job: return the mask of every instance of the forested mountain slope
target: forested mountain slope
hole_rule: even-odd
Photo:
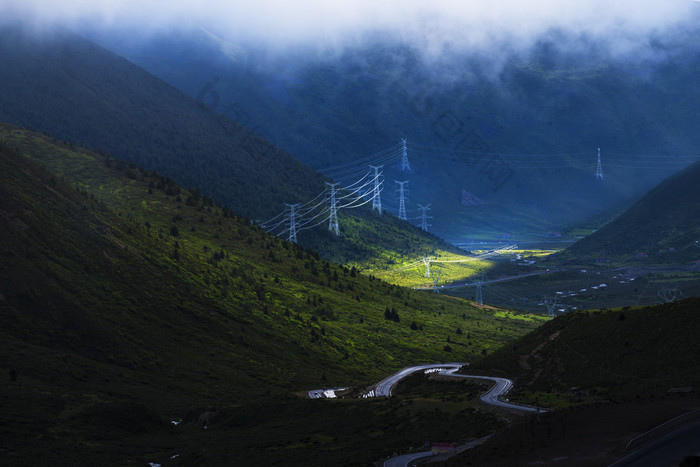
[[[692,264],[700,259],[700,169],[700,163],[696,163],[665,180],[628,210],[596,232],[578,242],[558,256],[578,261],[593,261],[600,259],[642,265],[649,263]]]
[[[608,397],[612,399],[646,397],[652,394],[663,395],[672,387],[697,387],[700,373],[696,356],[700,350],[700,345],[695,336],[700,318],[700,298],[689,299],[648,307],[578,311],[564,314],[479,361],[475,367],[497,369],[517,378],[518,388],[529,393],[568,392],[573,386],[584,393],[590,392],[594,399]]]
[[[205,450],[177,434],[169,420],[184,420],[198,439],[203,436],[198,417],[212,407],[241,411],[278,404],[278,399],[333,381],[364,385],[375,381],[388,372],[416,361],[467,360],[533,328],[537,321],[525,315],[475,309],[469,302],[403,289],[320,259],[314,252],[269,235],[197,191],[185,190],[166,177],[26,130],[15,129],[3,135],[0,150],[0,358],[6,380],[0,387],[0,399],[4,422],[0,428],[0,447],[10,465],[41,457],[65,464],[87,459],[104,465],[146,461],[145,454],[180,449],[190,451],[189,463],[198,463]],[[234,460],[255,445],[235,441],[214,448]],[[241,425],[250,431],[269,417],[260,415],[221,428],[221,433],[235,433]],[[287,420],[312,426],[307,409]],[[294,430],[279,442],[297,444]],[[289,402],[294,411],[304,404]]]
[[[0,31],[0,58],[4,64],[0,71],[0,120],[35,129],[72,143],[104,151],[147,170],[154,170],[219,201],[237,214],[262,222],[282,212],[286,203],[307,203],[324,190],[327,179],[229,118],[216,112],[122,58],[66,30],[55,30],[42,33],[28,32],[20,27],[1,26]],[[313,230],[299,231],[298,240],[307,247],[313,247],[327,259],[360,265],[376,261],[380,264],[405,254],[418,255],[452,248],[444,242],[390,216],[371,215],[368,207],[339,212],[342,239],[328,232],[327,224]]]
[[[100,149],[150,170],[156,168],[164,175],[176,178],[184,186],[196,186],[203,192],[220,200],[242,215],[253,218],[273,213],[283,201],[311,195],[323,184],[323,177],[235,123],[196,103],[191,98],[122,58],[65,30],[46,32],[41,35],[6,26],[0,30],[0,56],[4,64],[0,72],[0,120],[26,126],[76,144]]]

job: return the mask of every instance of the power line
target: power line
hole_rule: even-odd
[[[400,142],[362,158],[320,170],[340,182],[327,185],[333,188],[330,194],[327,187],[313,199],[303,204],[286,205],[285,210],[260,225],[267,231],[295,238],[298,231],[313,228],[328,220],[330,230],[339,233],[338,210],[357,208],[369,203],[381,214],[387,209],[403,220],[418,220],[424,232],[431,226],[427,221],[431,216],[427,215],[428,207],[420,206],[420,212],[412,209],[410,219],[406,208],[408,191],[405,187],[408,181],[399,182],[396,192],[399,202],[399,208],[382,205],[381,194],[384,179],[383,172],[384,164],[400,163],[396,168],[406,172],[411,170],[407,155],[407,142],[404,137]],[[585,153],[531,154],[514,154],[491,152],[472,152],[450,148],[412,144],[412,154],[417,154],[419,158],[446,163],[475,164],[483,161],[483,156],[497,157],[499,163],[507,164],[510,168],[537,169],[566,169],[585,170]],[[654,170],[678,166],[685,166],[698,159],[700,155],[663,155],[606,153],[606,168],[633,168],[643,170]],[[598,161],[596,171],[596,180],[603,180],[601,155],[598,148]],[[345,188],[341,188],[340,179],[352,176],[352,180]],[[367,161],[372,164],[367,172]]]
[[[322,168],[317,170],[325,175],[338,181],[343,181],[347,178],[355,178],[359,172],[364,171],[367,165],[371,164],[376,166],[395,163],[400,160],[402,151],[402,143],[395,144],[371,155],[331,167]]]
[[[473,165],[481,163],[488,159],[497,158],[499,163],[507,164],[511,169],[585,169],[585,159],[586,153],[567,152],[551,154],[542,154],[536,153],[526,154],[461,150],[457,148],[439,147],[416,144],[412,144],[412,154],[417,155],[419,159],[463,165]],[[700,155],[659,155],[606,152],[606,167],[632,168],[653,170],[657,168],[684,167],[699,159]]]
[[[360,165],[364,167],[369,163],[376,161],[380,157],[384,158],[390,156],[392,157],[396,155],[401,147],[401,143],[397,143],[367,156],[345,163],[334,166],[316,169],[318,171],[323,173],[332,172],[332,171]]]

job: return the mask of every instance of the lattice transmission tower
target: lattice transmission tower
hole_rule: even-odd
[[[335,188],[338,183],[330,183],[326,182],[330,189],[330,207],[329,226],[329,230],[333,232],[337,235],[339,235],[339,227],[337,215],[336,190]]]
[[[398,215],[399,219],[403,220],[407,220],[406,214],[406,210],[405,206],[406,200],[410,192],[403,187],[409,182],[405,181],[400,182],[395,180],[395,183],[399,185],[396,191],[396,195],[399,199],[399,208]]]
[[[597,163],[597,167],[595,176],[596,180],[603,180],[603,176],[601,160],[600,148],[598,148]]]
[[[401,166],[401,170],[406,172],[406,171],[410,172],[411,170],[408,160],[406,139],[404,137],[402,140],[402,145]]]
[[[383,166],[374,166],[370,165],[370,168],[374,170],[374,182],[372,204],[372,210],[377,210],[381,216],[382,212],[381,195],[382,170]]]
[[[425,268],[424,277],[428,278],[431,277],[430,268],[430,262],[435,258],[431,257],[423,257],[422,260],[425,266]]]
[[[425,206],[418,204],[419,210],[420,208],[422,212],[421,217],[421,228],[422,230],[427,232],[429,227],[433,225],[429,224],[428,223],[428,219],[432,218],[432,216],[428,216],[426,212],[430,210],[431,203]]]
[[[437,271],[433,276],[433,292],[439,294],[439,284],[440,276],[442,275],[442,271]]]
[[[552,300],[548,298],[544,297],[543,301],[548,311],[548,318],[554,318],[556,315],[556,308],[558,305],[558,300],[556,299]]]
[[[476,283],[475,306],[479,308],[483,308],[484,305],[483,300],[482,286],[483,284],[483,274],[480,274],[478,279]]]
[[[287,222],[289,232],[288,241],[296,243],[297,241],[297,232],[296,221],[297,223],[296,214],[296,210],[301,204],[289,204],[285,203],[285,207],[289,208],[288,223]]]

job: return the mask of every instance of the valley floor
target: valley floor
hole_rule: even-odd
[[[488,277],[483,282],[483,302],[501,307],[534,313],[547,313],[546,300],[553,304],[555,316],[569,311],[578,310],[657,304],[700,294],[700,271],[694,266],[681,265],[677,266],[620,267],[614,268],[552,267],[548,269],[541,269],[511,277],[507,275],[493,279]],[[445,286],[444,293],[461,298],[472,299],[475,295],[475,284],[471,283]]]

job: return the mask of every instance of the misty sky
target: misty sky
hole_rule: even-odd
[[[201,26],[223,32],[230,38],[242,38],[275,44],[337,44],[352,43],[368,31],[387,31],[405,40],[438,50],[446,46],[474,48],[506,43],[516,46],[528,46],[536,37],[553,28],[561,28],[574,35],[584,34],[590,38],[607,40],[623,52],[645,42],[650,35],[672,31],[684,23],[697,21],[700,4],[694,0],[475,0],[400,0],[258,0],[245,2],[226,0],[172,0],[168,1],[138,0],[1,0],[0,16],[29,18],[43,27],[52,21],[72,26],[88,24],[109,27],[135,26],[143,30],[187,26]]]

